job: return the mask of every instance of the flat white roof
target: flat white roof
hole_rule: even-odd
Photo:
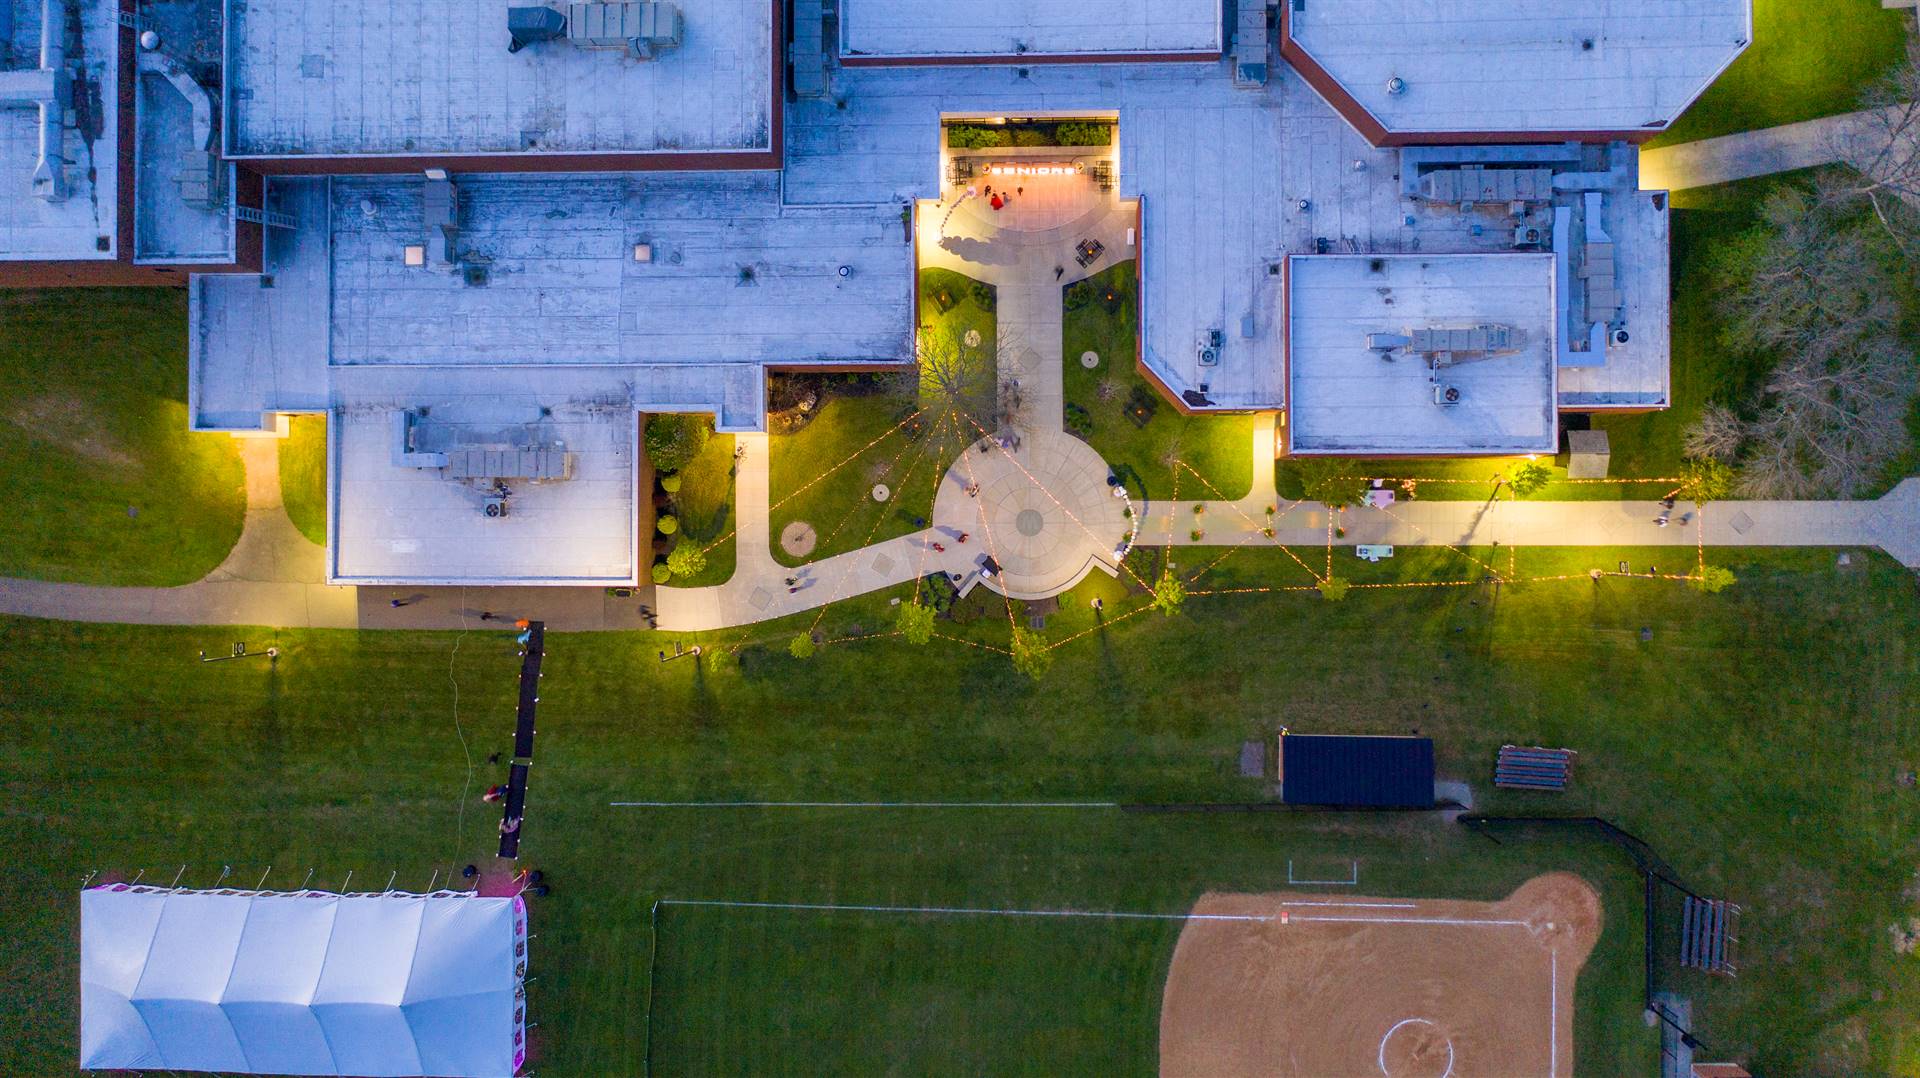
[[[1627,132],[1660,128],[1671,122],[1743,50],[1751,38],[1751,0],[1308,0],[1288,6],[1288,35],[1389,132]],[[1398,94],[1388,88],[1396,77],[1405,84]]]
[[[329,430],[331,468],[329,580],[345,583],[630,584],[636,581],[635,495],[637,418],[625,372],[617,368],[469,368],[336,370]],[[403,410],[424,408],[431,427],[419,449],[443,452],[457,447],[562,446],[572,457],[572,477],[548,482],[511,481],[507,516],[488,517],[485,492],[434,467],[415,467],[399,458],[396,418]]]
[[[371,0],[228,0],[228,152],[230,156],[494,154],[585,152],[674,153],[765,151],[771,146],[772,6],[768,0],[709,0],[683,5],[684,43],[646,62],[621,50],[589,49],[551,40],[508,54],[507,10],[528,0],[431,0],[399,5]]]
[[[1550,254],[1294,256],[1287,263],[1288,321],[1289,437],[1294,453],[1337,455],[1410,454],[1433,455],[1554,452],[1557,442],[1555,395],[1554,262]],[[1466,328],[1483,324],[1507,325],[1517,332],[1514,352],[1458,362],[1433,372],[1423,357],[1401,349],[1387,357],[1368,348],[1369,333],[1403,334],[1426,328]],[[1460,390],[1457,404],[1436,404],[1436,385]]]
[[[1082,0],[921,0],[912,4],[890,0],[843,0],[839,7],[843,57],[952,57],[1036,55],[1218,54],[1222,47],[1222,0],[1117,0],[1095,4]]]
[[[459,251],[467,266],[485,270],[482,287],[461,271],[405,265],[405,247],[424,244],[423,181],[410,178],[335,180],[332,207],[332,363],[341,364],[627,363],[695,366],[906,360],[912,356],[911,255],[895,205],[787,212],[780,201],[778,178],[770,173],[666,173],[637,180],[614,176],[457,177],[460,212]],[[635,261],[639,243],[650,244],[649,261]]]
[[[65,67],[76,74],[72,93],[89,107],[80,124],[64,123],[60,151],[65,160],[66,199],[48,202],[34,195],[31,181],[40,156],[40,107],[16,100],[0,107],[0,260],[113,260],[124,238],[118,236],[119,31],[114,0],[67,0],[65,7],[79,16],[80,50],[68,44]],[[22,69],[39,68],[42,4],[33,0],[9,0],[14,12],[9,76],[30,77]]]

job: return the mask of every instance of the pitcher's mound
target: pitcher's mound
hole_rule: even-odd
[[[1204,895],[1177,941],[1164,996],[1160,1032],[1161,1072],[1169,1076],[1294,1075],[1405,1078],[1466,1078],[1473,1075],[1572,1074],[1573,984],[1601,929],[1598,895],[1578,876],[1557,872],[1531,880],[1501,902],[1370,898],[1319,894]]]

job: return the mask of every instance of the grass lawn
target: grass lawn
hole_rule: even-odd
[[[907,420],[922,406],[916,376],[904,373],[896,377],[846,379],[847,391],[825,390],[817,414],[798,432],[771,437],[770,490],[774,556],[784,564],[796,566],[917,531],[931,515],[935,492],[959,445],[973,436],[935,418],[928,421],[940,431],[928,436]],[[997,337],[992,287],[947,270],[921,270],[919,296],[920,334],[956,340],[967,355],[991,356]],[[810,523],[819,535],[815,550],[803,558],[788,557],[776,541],[786,524],[796,519]],[[888,502],[875,502],[870,493],[881,482],[891,488]],[[976,345],[965,345],[969,331],[979,334]]]
[[[1103,627],[1065,646],[1037,685],[987,649],[859,638],[794,661],[784,643],[814,616],[702,636],[706,658],[663,665],[629,633],[551,636],[525,850],[555,886],[534,908],[535,1067],[549,1073],[638,1073],[649,1049],[659,1071],[1149,1073],[1171,930],[936,917],[853,924],[832,917],[668,906],[649,924],[655,898],[1180,911],[1207,889],[1285,889],[1286,860],[1358,859],[1365,892],[1492,898],[1551,867],[1581,871],[1607,896],[1605,932],[1577,988],[1580,1072],[1643,1076],[1655,1065],[1654,1035],[1640,1022],[1638,888],[1617,852],[1566,838],[1493,843],[1426,815],[1259,814],[1146,815],[1113,811],[610,809],[610,800],[1244,800],[1264,796],[1262,782],[1236,776],[1239,742],[1275,730],[1431,734],[1443,773],[1472,780],[1485,811],[1599,813],[1653,842],[1691,884],[1745,906],[1738,979],[1684,978],[1705,1043],[1761,1073],[1891,1073],[1920,1062],[1911,1016],[1920,1005],[1920,962],[1894,953],[1887,927],[1910,916],[1920,802],[1895,776],[1914,765],[1920,599],[1909,573],[1876,554],[1836,571],[1832,551],[1716,551],[1741,582],[1712,598],[1674,582],[1626,579],[1353,592],[1340,604],[1307,593],[1191,595],[1179,616],[1129,613],[1141,600],[1101,576],[1073,592],[1046,628],[1052,640],[1095,624],[1086,596],[1109,595]],[[516,659],[510,633],[355,633],[101,626],[3,620],[0,804],[16,843],[0,891],[13,930],[0,1073],[64,1073],[73,1063],[77,949],[73,889],[94,869],[212,885],[226,864],[243,885],[341,884],[416,887],[482,854],[496,818],[477,795],[496,775],[481,762],[509,739]],[[1574,786],[1553,799],[1486,788],[1495,748],[1508,741],[1579,749]],[[1309,577],[1284,551],[1245,549],[1215,563],[1193,588],[1287,586]],[[1480,569],[1443,549],[1340,572],[1380,584]],[[829,640],[886,631],[889,595],[829,607],[818,628]],[[1676,552],[1521,550],[1516,576],[1627,558],[1636,567]],[[191,662],[239,636],[283,648],[279,665]],[[1005,641],[1005,617],[937,630]],[[1180,551],[1184,570],[1219,552]]]
[[[243,474],[237,450],[230,436],[187,432],[185,293],[169,288],[0,291],[0,472],[9,478],[10,504],[0,519],[0,575],[100,584],[173,585],[195,581],[224,560],[241,532],[245,509]]]
[[[1083,290],[1088,300],[1066,310],[1064,332],[1064,394],[1070,415],[1075,406],[1085,409],[1092,428],[1087,440],[1136,494],[1152,499],[1244,497],[1250,490],[1253,418],[1248,415],[1185,417],[1137,369],[1137,264],[1129,259],[1063,291]],[[1143,427],[1127,417],[1130,402],[1148,400],[1153,414]],[[1100,355],[1100,366],[1090,371],[1081,366],[1080,357],[1088,349]],[[1204,483],[1171,462],[1182,461],[1206,478]]]
[[[679,473],[683,486],[672,498],[672,511],[681,524],[681,541],[693,541],[707,552],[707,566],[697,574],[674,577],[668,584],[677,587],[700,587],[726,583],[735,569],[734,449],[736,440],[732,434],[717,433],[710,437],[700,454]]]
[[[1754,0],[1754,42],[1665,133],[1649,143],[1655,146],[1685,142],[1820,117],[1856,109],[1859,91],[1903,58],[1905,13],[1883,9],[1877,0]]]
[[[290,418],[290,436],[279,443],[279,462],[283,500],[287,514],[301,533],[314,543],[324,545],[326,541],[327,476],[326,417],[318,415],[298,415]]]

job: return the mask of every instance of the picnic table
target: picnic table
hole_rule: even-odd
[[[1362,544],[1355,547],[1356,556],[1370,562],[1377,562],[1383,559],[1392,557],[1395,549],[1390,545],[1372,545]]]
[[[1100,241],[1089,238],[1080,241],[1076,247],[1076,261],[1083,268],[1100,258],[1104,252],[1104,246]]]
[[[1366,502],[1370,507],[1381,508],[1387,508],[1394,504],[1396,499],[1396,492],[1390,488],[1372,488],[1366,492]]]

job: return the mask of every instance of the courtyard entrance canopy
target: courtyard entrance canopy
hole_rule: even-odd
[[[87,889],[81,896],[81,1067],[91,1069],[152,1069],[317,1075],[513,1075],[524,1060],[525,906],[519,897],[482,898],[466,892],[355,894],[191,891],[114,885]]]

